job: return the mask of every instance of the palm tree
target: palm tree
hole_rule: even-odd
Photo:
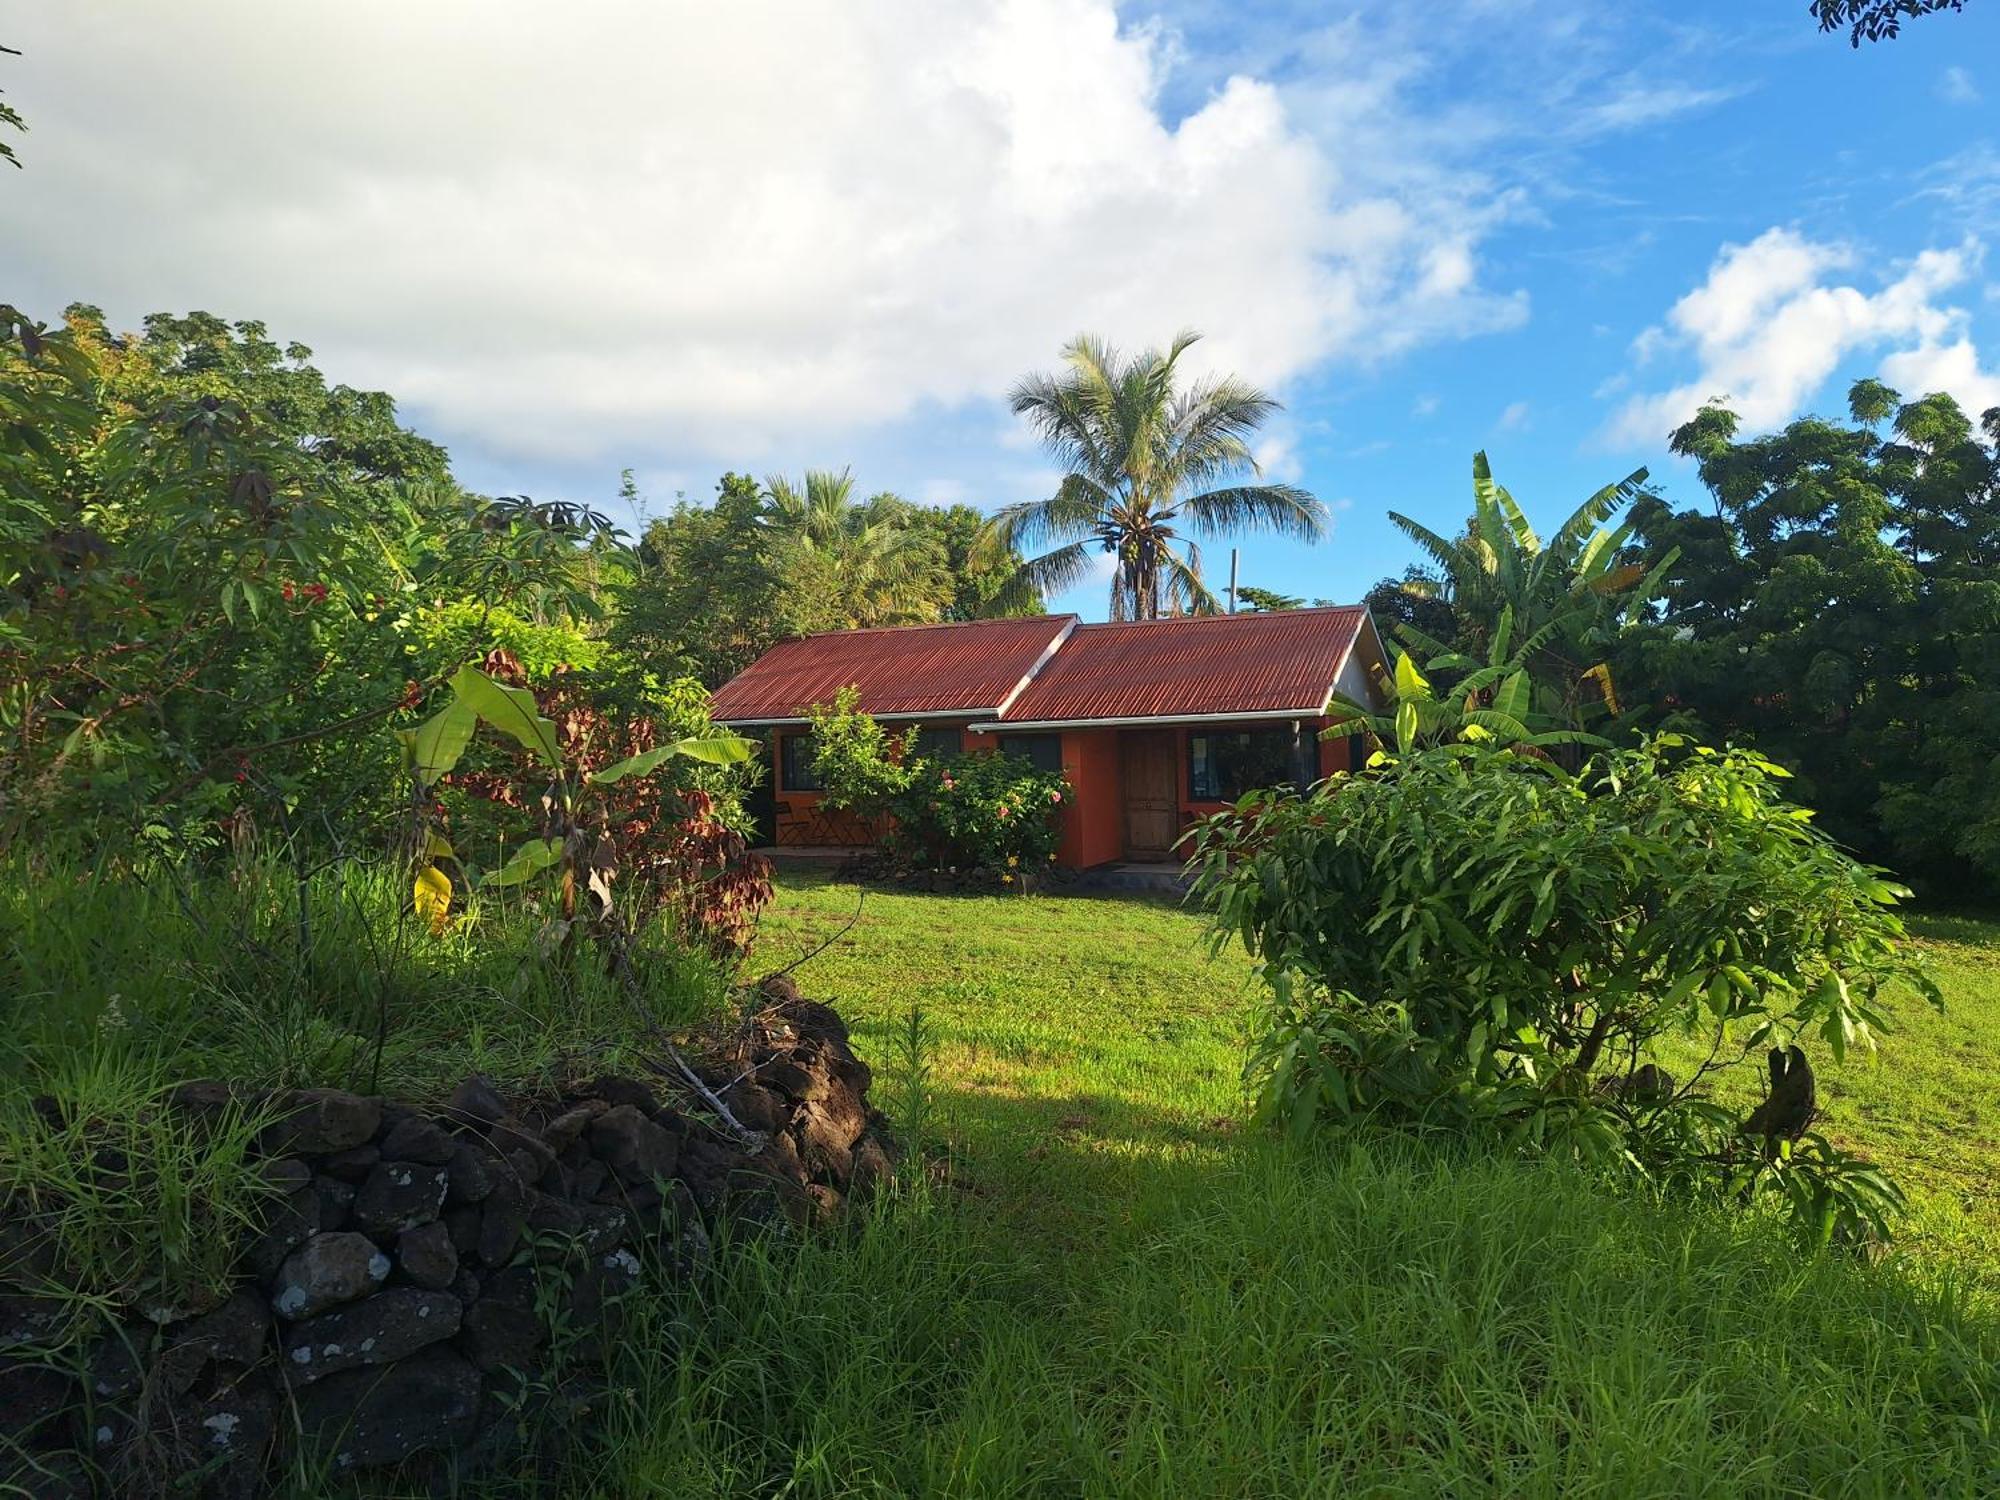
[[[826,619],[811,621],[822,628],[906,623],[937,618],[941,582],[939,553],[928,537],[909,524],[909,504],[888,492],[857,502],[851,471],[808,470],[801,484],[779,474],[768,477],[765,484],[765,523],[781,546],[792,550],[794,574],[802,586],[817,595]]]
[[[1396,629],[1405,642],[1433,657],[1431,669],[1472,670],[1513,632],[1522,642],[1516,664],[1528,672],[1552,719],[1580,724],[1600,703],[1615,715],[1619,710],[1604,650],[1631,615],[1653,595],[1653,586],[1679,555],[1676,550],[1651,571],[1621,559],[1632,531],[1629,524],[1607,530],[1603,522],[1642,492],[1649,474],[1642,468],[1591,495],[1543,542],[1507,489],[1494,481],[1484,451],[1473,458],[1474,511],[1462,536],[1450,540],[1399,512],[1389,518],[1425,551],[1427,565],[1410,571],[1400,585],[1403,593],[1449,605],[1457,639],[1444,643],[1408,622]]]
[[[1064,348],[1065,372],[1027,376],[1011,393],[1012,410],[1027,419],[1066,471],[1053,497],[1003,508],[990,522],[989,537],[996,548],[1051,549],[1023,560],[1015,576],[1017,589],[1056,593],[1088,576],[1093,552],[1117,558],[1109,602],[1112,619],[1152,619],[1164,614],[1215,612],[1218,602],[1202,581],[1200,553],[1191,536],[1211,537],[1237,530],[1261,530],[1315,542],[1327,532],[1327,510],[1311,494],[1289,485],[1241,482],[1259,475],[1248,441],[1279,403],[1233,375],[1207,379],[1176,390],[1176,363],[1200,335],[1183,331],[1165,351],[1151,350],[1127,361],[1101,340],[1082,335]]]

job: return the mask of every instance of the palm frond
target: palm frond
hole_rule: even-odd
[[[1280,484],[1238,486],[1213,490],[1182,500],[1177,507],[1200,534],[1217,535],[1238,529],[1278,534],[1313,543],[1324,538],[1330,526],[1330,516],[1325,506],[1309,492],[1293,486]]]

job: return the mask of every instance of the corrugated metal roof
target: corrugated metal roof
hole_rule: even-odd
[[[1001,723],[1036,723],[1320,710],[1368,615],[1361,606],[1340,607],[1079,626],[1001,716]]]
[[[800,718],[806,705],[831,702],[840,688],[852,684],[859,690],[859,707],[876,716],[996,713],[1078,617],[1061,615],[947,624],[853,630],[816,635],[780,643],[712,694],[712,716],[720,723],[753,723]]]

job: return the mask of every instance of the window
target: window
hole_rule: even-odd
[[[936,727],[917,730],[906,751],[906,759],[921,759],[940,764],[963,754],[961,731],[955,727]]]
[[[1302,789],[1313,780],[1312,760],[1315,738],[1293,726],[1214,733],[1196,731],[1189,736],[1190,796],[1195,801],[1233,801],[1249,790],[1290,785]]]
[[[812,764],[812,736],[810,731],[784,735],[780,742],[780,770],[781,790],[791,792],[819,791],[823,789]]]
[[[1061,735],[1056,733],[1039,734],[1001,734],[997,746],[1001,754],[1031,761],[1037,770],[1058,774],[1062,773]]]

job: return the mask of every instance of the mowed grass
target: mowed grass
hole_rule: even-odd
[[[929,1113],[942,1181],[878,1208],[849,1235],[731,1255],[703,1319],[682,1327],[672,1357],[632,1362],[599,1459],[571,1471],[579,1495],[1980,1495],[2000,1492],[2000,1328],[1960,1261],[1991,1241],[1993,1207],[1979,1201],[1975,1142],[1939,1143],[1934,1134],[1992,1118],[1994,928],[1927,924],[1955,1010],[1939,1021],[1910,1013],[1885,1066],[1827,1082],[1836,1128],[1918,1178],[1924,1232],[1910,1254],[1875,1266],[1841,1256],[1802,1261],[1765,1220],[1616,1195],[1568,1170],[1363,1136],[1296,1149],[1244,1130],[1237,1072],[1251,972],[1240,952],[1209,961],[1193,914],[1131,899],[934,897],[870,892],[854,926],[799,972],[802,985],[848,1015],[887,1107],[904,1098],[908,1070],[898,1061],[912,1005],[932,1031]],[[837,931],[855,911],[855,887],[794,876],[765,922],[758,966],[787,962]]]

